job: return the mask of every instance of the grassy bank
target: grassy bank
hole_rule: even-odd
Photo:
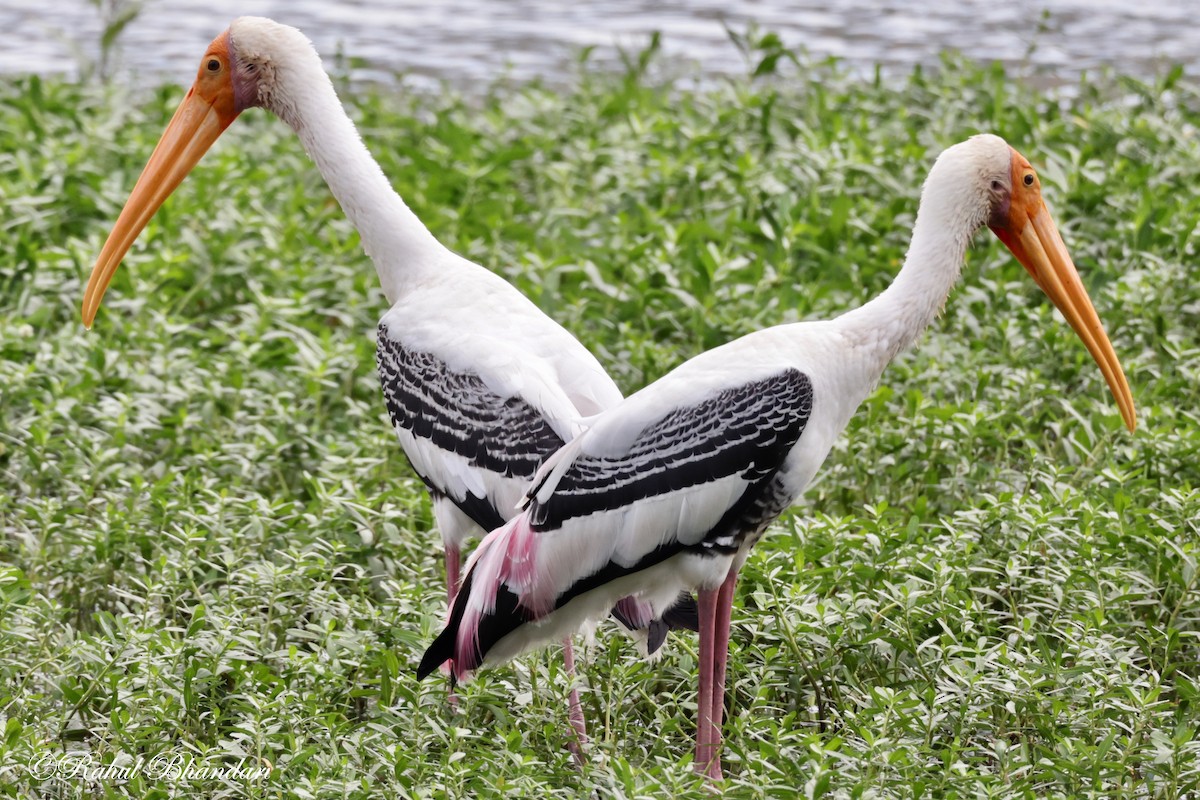
[[[777,525],[745,567],[734,617],[726,773],[730,796],[1182,797],[1200,790],[1200,529],[1200,282],[1194,267],[1200,208],[1200,95],[1176,75],[1148,84],[1106,78],[1081,84],[1069,99],[1024,87],[998,71],[957,62],[895,82],[866,81],[814,64],[785,80],[749,79],[695,92],[657,88],[636,62],[625,76],[585,77],[569,92],[505,88],[476,103],[353,92],[344,98],[392,183],[443,242],[502,273],[588,344],[629,392],[700,351],[767,324],[835,315],[882,290],[901,263],[922,178],[940,149],[983,129],[1004,135],[1039,167],[1047,198],[1131,379],[1142,427],[1128,435],[1088,353],[1006,250],[981,235],[944,316],[916,352],[901,357],[859,412],[803,506]],[[154,220],[126,260],[90,333],[78,321],[83,284],[102,240],[181,94],[177,86],[135,96],[25,78],[0,87],[0,748],[0,794],[114,795],[710,797],[691,772],[695,638],[675,636],[662,663],[643,665],[618,637],[602,636],[584,670],[593,740],[588,768],[574,772],[564,746],[558,660],[541,654],[481,675],[451,710],[441,681],[414,682],[414,664],[442,620],[441,566],[427,498],[393,440],[374,371],[374,327],[386,304],[356,237],[288,129],[258,112],[244,115]],[[138,757],[191,757],[198,767],[270,761],[270,777],[142,775],[121,779],[40,781],[34,765],[67,752],[90,755],[93,767]]]

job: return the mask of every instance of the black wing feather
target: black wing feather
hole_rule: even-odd
[[[612,458],[580,456],[568,468],[545,503],[531,502],[533,525],[540,530],[553,530],[572,518],[629,506],[643,499],[699,485],[738,473],[755,485],[776,472],[804,429],[812,410],[812,384],[808,376],[793,368],[770,377],[723,390],[693,406],[676,408],[643,430],[626,454]]]
[[[471,466],[506,478],[531,479],[544,457],[564,444],[545,418],[529,402],[518,396],[505,398],[490,390],[476,374],[451,371],[444,361],[429,353],[406,348],[390,336],[387,324],[380,324],[378,333],[377,364],[384,397],[393,425],[440,449],[463,456]],[[468,494],[460,500],[452,487],[437,486],[428,475],[420,476],[434,493],[447,496],[484,530],[492,530],[504,521],[487,499]]]

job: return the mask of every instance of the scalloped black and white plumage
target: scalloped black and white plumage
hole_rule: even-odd
[[[433,319],[421,313],[422,291],[416,291],[414,299],[402,298],[384,317],[378,328],[377,362],[383,394],[393,426],[415,472],[428,487],[446,553],[448,593],[451,599],[458,588],[458,556],[465,542],[499,526],[518,512],[526,488],[544,459],[584,429],[585,419],[621,395],[582,344],[569,345],[553,334],[564,332],[521,297],[525,319],[516,327],[504,327],[488,333],[483,325],[490,321],[503,325],[516,322],[513,306],[481,308],[462,303]],[[695,603],[687,596],[665,616],[648,619],[622,612],[631,605],[614,606],[614,614],[648,655],[657,652],[670,628],[696,629]],[[538,330],[538,336],[522,342],[521,331]],[[437,343],[450,337],[451,348]],[[467,327],[468,314],[475,327]]]
[[[730,615],[737,572],[768,524],[800,497],[857,407],[878,382],[886,365],[935,319],[958,278],[971,236],[986,224],[998,235],[1065,315],[1100,365],[1129,427],[1134,426],[1133,403],[1122,370],[1046,207],[1029,163],[997,136],[979,135],[944,151],[926,181],[906,263],[889,288],[869,303],[829,321],[803,322],[761,330],[698,356],[589,421],[588,428],[545,461],[529,490],[525,511],[488,535],[473,554],[446,627],[428,649],[417,673],[423,676],[448,661],[458,677],[565,635],[620,602],[634,620],[658,618],[683,591],[699,591],[700,671],[695,769],[720,778],[720,739]]]
[[[378,329],[377,364],[386,405],[393,424],[416,471],[439,502],[444,499],[486,532],[506,521],[498,507],[516,507],[507,502],[536,471],[546,453],[552,453],[565,443],[537,408],[519,394],[504,397],[489,387],[477,374],[453,372],[434,354],[406,349],[383,322]],[[515,484],[514,489],[504,492],[505,484]],[[452,476],[456,468],[463,477],[456,479]]]
[[[609,426],[586,432],[548,461],[530,489],[526,511],[501,529],[472,565],[447,628],[428,650],[419,670],[424,675],[451,659],[459,679],[484,662],[505,660],[545,639],[551,627],[569,631],[596,615],[601,606],[625,605],[631,624],[643,627],[664,614],[690,589],[689,576],[698,569],[728,573],[731,560],[788,505],[786,459],[804,431],[812,411],[813,389],[809,376],[794,368],[784,367],[761,377],[712,388],[681,403],[647,411],[644,424],[623,426],[617,437]],[[689,565],[669,564],[663,575],[652,578],[642,574],[682,556]],[[494,610],[476,599],[497,592]]]
[[[521,374],[534,359],[528,354],[515,353],[506,376],[497,380],[483,365],[451,367],[429,342],[419,351],[393,332],[393,325],[404,323],[403,308],[391,311],[378,326],[377,365],[386,405],[394,428],[413,467],[433,495],[438,525],[448,549],[458,550],[468,539],[492,530],[514,514],[524,489],[544,458],[564,444],[564,440],[580,430],[576,421],[581,415],[572,399],[551,385],[531,392],[525,387],[537,385]],[[500,333],[484,347],[493,350],[504,341]]]

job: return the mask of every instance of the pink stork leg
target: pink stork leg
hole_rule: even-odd
[[[712,780],[722,780],[720,760],[721,732],[724,709],[724,690],[732,603],[737,572],[731,571],[718,589],[699,591],[698,596],[700,662],[696,755],[693,767],[697,773],[702,773]]]
[[[698,773],[706,773],[712,754],[713,651],[716,611],[719,589],[698,591],[699,643],[699,682],[697,708],[696,752],[692,769]]]
[[[448,605],[452,606],[459,588],[461,549],[456,545],[446,544],[444,548]],[[452,708],[457,708],[458,700],[452,684],[448,692],[448,702]],[[441,668],[444,674],[450,675],[450,662],[446,662]]]
[[[737,573],[732,569],[719,589],[716,604],[716,619],[714,625],[712,695],[710,703],[711,707],[712,735],[709,743],[711,750],[707,775],[712,780],[722,780],[721,759],[722,727],[723,723],[725,701],[724,701],[732,606],[737,578]]]
[[[583,749],[587,742],[587,730],[578,690],[575,684],[576,675],[573,648],[570,637],[566,637],[563,642],[563,655],[565,668],[571,687],[569,695],[569,718],[572,730],[572,734],[568,746],[577,766],[582,767],[584,763]]]
[[[459,546],[446,544],[444,548],[445,556],[447,592],[448,602],[452,605],[459,588],[461,552]]]

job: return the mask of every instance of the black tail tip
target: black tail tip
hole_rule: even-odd
[[[418,680],[422,680],[437,670],[445,663],[452,660],[454,656],[454,645],[455,631],[453,626],[447,626],[431,644],[425,652],[417,668],[416,675]]]
[[[647,636],[646,647],[647,655],[652,655],[660,649],[664,643],[667,637],[669,626],[661,620],[653,620],[647,628]]]
[[[673,630],[682,629],[698,632],[699,626],[698,604],[693,595],[687,593],[682,595],[675,605],[666,611],[662,617],[662,621]]]
[[[423,680],[438,669],[442,663],[446,663],[446,661],[435,662],[434,658],[430,658],[430,653],[427,651],[417,668],[416,673],[417,680]]]

